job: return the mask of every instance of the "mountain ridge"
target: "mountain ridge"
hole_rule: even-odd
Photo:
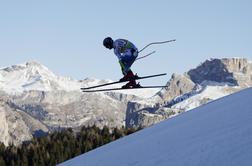
[[[97,94],[85,94],[80,91],[80,87],[96,84],[103,81],[98,79],[74,80],[67,77],[62,77],[55,74],[49,70],[49,69],[37,62],[32,61],[24,64],[7,67],[0,69],[0,92],[3,99],[0,116],[2,118],[0,131],[0,141],[4,143],[7,147],[10,143],[17,145],[32,138],[33,133],[37,131],[52,132],[61,128],[69,128],[67,127],[79,128],[84,125],[97,125],[99,128],[106,125],[110,127],[124,126],[125,113],[126,107],[126,102],[134,98],[138,98],[137,96],[121,94],[107,94],[103,93]],[[33,119],[35,122],[29,123],[26,119]],[[13,116],[20,120],[17,121],[13,121]],[[21,133],[19,129],[23,129]]]
[[[164,88],[154,96],[150,99],[157,103],[153,106],[152,104],[140,104],[145,102],[137,101],[130,102],[130,106],[127,110],[126,125],[128,127],[146,127],[159,122],[163,120],[177,115],[181,113],[189,110],[216,99],[223,96],[233,93],[245,88],[252,86],[252,63],[244,58],[225,58],[221,59],[210,59],[205,61],[199,65],[195,68],[188,71],[183,74],[173,74],[171,78],[167,83],[168,88]],[[197,87],[201,87],[201,93],[195,93],[195,89],[197,89]],[[211,88],[213,92],[209,91]],[[199,97],[192,97],[197,96]]]
[[[27,135],[31,135],[38,130],[45,132],[52,132],[57,129],[70,127],[75,128],[79,128],[84,125],[96,125],[99,127],[106,125],[112,128],[124,126],[127,127],[146,127],[189,110],[218,98],[232,93],[249,86],[252,79],[243,79],[250,78],[252,68],[250,62],[246,60],[230,59],[229,61],[224,59],[225,64],[232,64],[226,69],[238,72],[232,76],[239,81],[236,82],[243,85],[235,86],[229,82],[216,82],[213,79],[205,80],[199,84],[193,81],[188,73],[182,74],[173,74],[170,80],[167,82],[168,88],[164,88],[159,91],[125,90],[127,91],[99,93],[82,93],[78,88],[99,84],[110,80],[100,80],[93,78],[87,78],[83,80],[76,80],[56,75],[44,66],[37,62],[28,62],[24,64],[0,69],[0,94],[9,102],[3,102],[4,107],[0,115],[6,121],[6,110],[11,114],[10,117],[20,117],[20,121],[13,126],[11,122],[6,128],[2,128],[1,131],[10,135],[20,134],[20,132],[15,133],[15,128],[22,126],[29,129]],[[203,78],[214,73],[214,64],[218,65],[221,60],[209,60],[204,63],[203,68],[199,66],[191,70],[197,73],[201,68],[206,71],[199,76]],[[0,135],[0,141],[7,145],[9,141],[19,145],[20,141],[15,137],[4,138],[4,135]],[[22,116],[28,115],[24,118],[17,114],[17,110],[23,112]],[[26,119],[32,118],[35,122],[29,124]],[[221,69],[215,71],[222,71],[223,68],[216,66]],[[20,138],[24,138],[21,131]]]

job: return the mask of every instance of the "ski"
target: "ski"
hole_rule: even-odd
[[[143,87],[129,88],[115,88],[105,89],[91,90],[82,90],[82,92],[100,92],[109,91],[124,90],[128,90],[139,89],[154,88],[165,88],[169,86],[141,86]]]
[[[132,81],[130,80],[126,80],[124,81],[117,81],[109,83],[107,83],[99,85],[88,87],[84,88],[80,88],[81,90],[85,90],[101,87],[111,85],[125,82]],[[132,80],[137,80],[149,78],[163,76],[167,74],[165,73],[160,74],[152,75],[140,77],[138,76]]]

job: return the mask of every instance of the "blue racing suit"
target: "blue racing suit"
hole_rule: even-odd
[[[129,41],[124,39],[118,39],[114,41],[113,46],[115,55],[118,57],[122,72],[124,75],[128,75],[127,74],[130,70],[131,65],[133,64],[136,59],[138,55],[138,51],[135,45]]]

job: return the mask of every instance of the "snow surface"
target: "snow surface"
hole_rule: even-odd
[[[252,87],[234,94],[224,97],[165,121],[155,125],[101,147],[61,164],[59,166],[80,166],[84,165],[93,166],[164,166],[170,165],[175,166],[211,166],[215,165],[222,166],[252,166],[252,160]]]
[[[170,108],[184,110],[186,111],[191,110],[201,105],[202,105],[201,102],[203,99],[214,100],[218,99],[219,98],[223,97],[233,92],[231,92],[227,91],[228,87],[228,85],[221,86],[217,85],[208,85],[203,88],[203,89],[186,99],[181,102],[177,102],[179,103],[174,105]]]

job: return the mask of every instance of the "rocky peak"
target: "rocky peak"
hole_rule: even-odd
[[[35,61],[30,61],[28,62],[24,63],[26,64],[13,65],[9,67],[4,68],[0,70],[0,75],[3,77],[9,77],[13,78],[17,77],[18,80],[21,77],[25,77],[28,79],[36,77],[36,78],[41,77],[54,77],[52,78],[58,77],[46,67],[39,63]]]
[[[249,72],[250,72],[251,75],[251,66],[252,64],[245,58],[224,58],[220,60],[222,61],[222,62],[230,72],[240,72],[245,74]]]
[[[187,75],[173,74],[171,77],[171,78],[167,84],[168,87],[164,89],[163,89],[158,93],[156,97],[159,96],[161,101],[168,101],[172,99],[177,96],[181,95],[190,91],[194,88],[195,84],[195,83],[190,80]]]
[[[129,102],[127,109],[126,120],[126,127],[148,126],[170,117],[175,116],[188,109],[194,108],[198,106],[206,103],[210,101],[218,98],[232,93],[241,89],[252,86],[252,63],[246,59],[242,58],[225,58],[223,59],[215,59],[207,60],[194,69],[191,70],[183,74],[173,74],[167,84],[168,87],[163,89],[152,98],[155,102],[154,106],[152,105],[144,105],[144,102]]]
[[[225,64],[219,59],[210,59],[212,60],[207,60],[196,68],[189,71],[188,74],[193,82],[200,84],[201,83],[204,81],[209,81],[222,82],[226,82],[237,85],[236,84],[238,83],[233,79],[233,73],[230,72],[227,68]]]
[[[212,81],[220,83],[227,83],[238,86],[251,86],[252,84],[252,65],[247,59],[243,58],[225,58],[221,59],[215,59],[207,60],[196,68],[191,70],[187,73],[193,82],[200,84],[204,81]]]
[[[38,76],[39,75],[43,77],[57,77],[54,73],[49,70],[49,69],[38,62],[34,61],[29,61],[31,62],[27,62],[25,65],[25,67],[27,71],[26,73],[29,75],[34,75]]]
[[[29,61],[24,64],[13,65],[9,67],[4,68],[3,70],[7,71],[8,72],[22,70],[29,68],[45,69],[49,70],[47,68],[38,62],[34,61]]]
[[[36,67],[34,66],[39,67],[45,67],[43,65],[36,61],[28,61],[28,63],[27,61],[25,65],[28,66],[29,66]]]
[[[62,90],[66,91],[79,90],[80,85],[81,83],[68,77],[65,77],[59,76],[55,74],[46,67],[38,62],[34,61],[30,61],[28,62],[23,64],[15,65],[2,69],[0,69],[0,78],[1,80],[0,85],[0,89],[2,89],[8,93],[15,93],[16,91],[20,92],[32,90],[46,91],[57,90]]]

